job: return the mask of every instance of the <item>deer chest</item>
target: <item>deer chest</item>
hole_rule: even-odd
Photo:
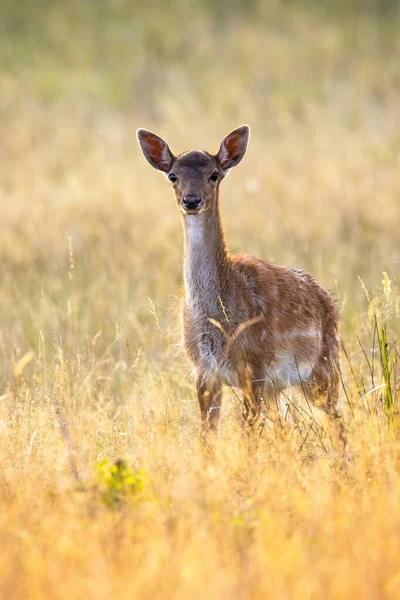
[[[196,368],[211,374],[218,373],[227,383],[233,383],[233,369],[226,354],[226,336],[223,330],[218,327],[218,321],[215,319],[215,324],[207,318],[192,314],[187,310],[184,316],[184,343],[187,354],[194,364]]]

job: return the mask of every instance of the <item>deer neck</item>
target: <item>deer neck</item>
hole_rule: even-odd
[[[183,219],[184,225],[184,274],[186,297],[187,301],[192,305],[203,307],[209,311],[215,312],[221,304],[221,298],[229,277],[230,266],[221,219],[219,208],[214,211],[210,210],[197,215],[184,215]]]

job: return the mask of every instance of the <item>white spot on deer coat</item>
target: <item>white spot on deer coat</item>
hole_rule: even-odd
[[[306,363],[298,363],[294,355],[277,353],[273,362],[267,369],[267,374],[270,379],[277,384],[278,387],[289,387],[308,380],[312,372],[314,364]]]
[[[292,330],[278,335],[278,339],[283,341],[288,340],[292,340],[299,337],[303,337],[314,338],[319,340],[321,337],[321,332],[314,327],[303,330],[303,329],[296,328]]]

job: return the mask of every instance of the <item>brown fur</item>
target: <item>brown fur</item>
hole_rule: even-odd
[[[185,279],[185,301],[182,315],[185,348],[196,370],[198,396],[204,430],[217,430],[221,403],[221,386],[225,383],[241,387],[244,395],[243,416],[246,422],[253,423],[258,419],[263,402],[267,403],[288,385],[297,384],[332,417],[337,417],[339,383],[338,312],[331,294],[317,283],[312,276],[297,269],[271,264],[258,258],[230,255],[226,247],[219,206],[219,185],[229,169],[238,164],[244,155],[249,134],[249,129],[245,126],[233,131],[223,142],[216,156],[197,150],[183,154],[175,158],[164,141],[143,129],[138,132],[139,142],[146,158],[155,167],[176,178],[174,189],[178,206],[182,212],[185,241],[184,275]],[[200,206],[193,211],[185,209],[185,198],[199,198]],[[213,173],[218,173],[218,182],[210,180]]]

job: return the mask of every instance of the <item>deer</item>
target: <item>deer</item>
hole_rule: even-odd
[[[300,387],[307,398],[324,411],[339,430],[339,438],[344,440],[344,431],[339,404],[340,373],[339,352],[339,313],[334,297],[309,274],[299,269],[270,263],[265,260],[245,255],[232,255],[228,251],[222,222],[219,195],[220,185],[231,169],[238,165],[246,153],[250,132],[249,126],[242,125],[224,138],[216,154],[196,149],[175,156],[162,138],[145,129],[137,129],[137,139],[144,156],[152,167],[164,173],[174,190],[177,205],[182,217],[184,236],[184,296],[182,314],[184,348],[194,367],[203,434],[217,433],[221,409],[223,385],[238,387],[243,392],[242,415],[244,427],[252,431],[264,410],[277,402],[286,388]]]

